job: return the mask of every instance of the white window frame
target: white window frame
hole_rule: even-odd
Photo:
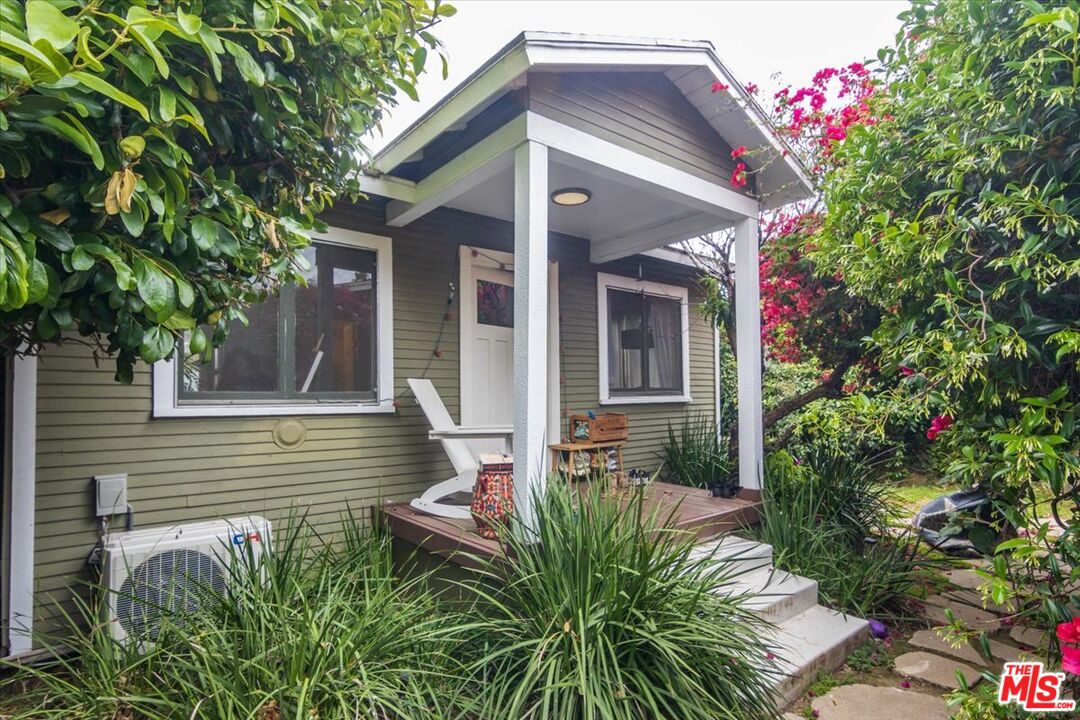
[[[298,416],[321,415],[389,414],[395,412],[394,402],[393,287],[392,242],[390,238],[331,226],[326,233],[311,233],[312,241],[374,251],[376,255],[376,317],[377,389],[379,397],[375,402],[341,402],[323,401],[308,403],[280,403],[268,402],[251,404],[240,401],[199,404],[187,401],[180,405],[178,397],[176,358],[157,362],[152,367],[153,389],[153,418],[204,417]]]
[[[599,399],[601,405],[613,405],[683,403],[691,403],[690,386],[689,302],[687,288],[650,281],[636,279],[605,273],[597,273],[597,315],[599,370]],[[679,299],[682,330],[682,393],[669,395],[646,394],[640,395],[611,395],[609,385],[608,340],[608,306],[607,297],[609,289],[638,293],[669,299]]]

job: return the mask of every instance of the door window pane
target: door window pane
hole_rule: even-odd
[[[512,286],[484,280],[478,280],[476,285],[477,299],[477,322],[481,324],[504,327],[513,327],[513,310],[514,298]]]

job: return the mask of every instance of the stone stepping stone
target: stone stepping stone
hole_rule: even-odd
[[[989,642],[990,651],[994,657],[1005,662],[1014,662],[1022,660],[1033,660],[1037,659],[1037,653],[1033,652],[1026,652],[1017,647],[992,639]]]
[[[946,689],[954,689],[958,687],[956,671],[960,671],[964,677],[969,687],[977,684],[981,679],[979,672],[964,663],[934,654],[920,651],[916,651],[903,654],[895,659],[894,666],[896,672],[902,675],[918,679]]]
[[[914,633],[909,640],[910,645],[941,655],[947,655],[966,662],[986,667],[987,663],[982,657],[970,644],[965,644],[960,647],[953,647],[934,630],[921,630]]]
[[[942,625],[949,624],[943,609],[947,608],[951,610],[955,618],[967,625],[977,629],[984,630],[990,627],[996,628],[1001,624],[998,616],[985,610],[962,603],[953,601],[941,595],[936,595],[926,598],[924,616],[928,619]]]
[[[1020,645],[1027,647],[1036,648],[1040,647],[1044,642],[1046,638],[1042,630],[1026,626],[1014,625],[1009,633],[1009,637]]]
[[[949,710],[943,698],[897,688],[854,684],[837,687],[812,701],[812,708],[816,711],[818,720],[921,720],[949,720]]]
[[[980,586],[987,582],[973,570],[969,569],[954,569],[946,571],[942,575],[950,582],[956,586],[977,592]]]
[[[946,591],[941,594],[946,598],[952,600],[960,604],[965,604],[989,611],[995,613],[1004,615],[1014,612],[1014,606],[1007,604],[1000,604],[988,597],[984,598],[979,591],[965,588],[959,588]]]

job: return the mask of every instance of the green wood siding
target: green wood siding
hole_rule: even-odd
[[[139,367],[131,387],[115,384],[111,360],[95,361],[89,349],[75,343],[49,348],[39,359],[36,546],[36,580],[42,624],[48,628],[51,602],[70,597],[70,587],[89,577],[84,561],[97,541],[99,526],[93,515],[92,476],[123,472],[129,475],[129,498],[138,528],[250,513],[263,514],[277,524],[293,508],[307,510],[310,521],[331,532],[347,505],[361,516],[377,501],[409,499],[453,472],[439,445],[426,439],[428,424],[413,400],[404,396],[405,378],[425,375],[433,380],[453,416],[459,410],[458,321],[456,303],[451,321],[443,323],[449,282],[459,285],[458,246],[464,244],[502,250],[512,248],[512,224],[452,210],[437,210],[403,229],[383,226],[381,201],[339,209],[326,219],[332,224],[393,238],[395,391],[403,403],[395,414],[344,416],[299,416],[307,429],[306,442],[292,450],[276,446],[271,431],[282,418],[152,419],[150,369]],[[588,263],[587,241],[555,235],[552,250],[559,259],[563,390],[563,407],[575,411],[598,408],[596,272],[604,271],[691,286],[691,391],[694,409],[713,413],[713,333],[694,304],[700,298],[688,268],[647,258],[633,258],[597,267]],[[640,405],[614,408],[630,415],[631,439],[624,457],[635,466],[655,468],[668,421],[678,421],[688,409],[686,405]],[[441,358],[432,355],[442,324]]]
[[[559,73],[530,72],[528,82],[528,107],[531,111],[728,188],[735,163],[731,158],[731,147],[667,77],[657,72],[593,72]],[[751,177],[743,192],[753,194],[753,182]]]

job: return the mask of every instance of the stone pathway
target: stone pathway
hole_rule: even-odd
[[[852,672],[834,681],[853,683],[831,687],[818,696],[811,695],[790,708],[784,720],[800,720],[811,717],[824,720],[948,720],[950,713],[943,696],[958,686],[957,670],[970,686],[982,681],[981,672],[988,669],[998,673],[1004,662],[1028,657],[1043,640],[1041,631],[1016,626],[1007,633],[1001,617],[1010,613],[1009,608],[991,603],[984,608],[978,588],[984,580],[972,569],[961,568],[947,571],[943,575],[954,586],[926,599],[923,614],[930,627],[916,631],[908,637],[896,637],[893,652],[901,653],[892,660],[890,667],[856,673]],[[946,623],[945,608],[974,630],[985,631],[991,635],[988,641],[992,659],[985,659],[971,644],[955,648],[939,634],[938,628]]]
[[[857,684],[839,686],[826,694],[813,700],[812,707],[818,720],[916,720],[947,720],[949,716],[947,705],[943,698],[895,688]]]

